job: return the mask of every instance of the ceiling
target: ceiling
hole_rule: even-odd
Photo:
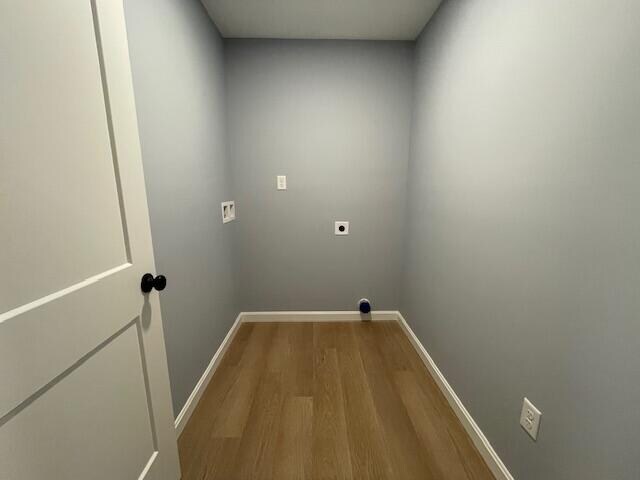
[[[415,40],[442,0],[201,0],[224,38],[286,38],[309,39],[352,39],[375,40]]]

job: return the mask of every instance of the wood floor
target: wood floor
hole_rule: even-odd
[[[334,479],[440,479],[447,480],[494,479],[398,324],[389,322],[312,323],[248,323],[242,325],[179,440],[183,480]]]

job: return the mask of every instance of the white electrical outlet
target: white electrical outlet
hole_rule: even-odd
[[[287,190],[287,181],[286,176],[282,175],[278,175],[277,178],[277,190]]]
[[[334,230],[335,235],[349,235],[349,222],[347,221],[335,221]]]
[[[542,413],[525,397],[523,403],[520,419],[520,424],[527,433],[536,441],[538,433]]]

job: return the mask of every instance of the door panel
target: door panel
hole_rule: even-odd
[[[145,272],[155,273],[122,0],[58,0],[54,2],[9,0],[0,2],[0,126],[0,268],[0,448],[0,479],[22,480],[115,479],[174,480],[180,476],[158,293],[141,294],[139,281]]]
[[[2,468],[5,478],[15,478],[116,479],[138,478],[155,451],[147,401],[136,322],[132,322],[126,329],[90,355],[85,362],[75,366],[47,386],[47,390],[29,401],[28,408],[7,419],[0,432],[0,450],[15,452],[6,458]],[[89,454],[84,446],[91,442],[93,454]]]
[[[0,380],[3,385],[13,385],[9,388],[0,389],[0,417],[15,408],[26,398],[67,369],[89,352],[140,315],[141,298],[137,278],[127,272],[132,270],[132,265],[128,265],[102,276],[88,285],[84,282],[72,292],[60,291],[55,293],[61,297],[40,299],[36,306],[23,313],[9,312],[12,316],[0,324]]]
[[[15,113],[0,116],[0,139],[4,161],[11,162],[9,171],[3,170],[0,178],[2,231],[0,258],[3,274],[0,280],[0,314],[127,262],[117,182],[114,173],[114,157],[111,148],[91,2],[54,2],[46,9],[44,2],[9,2],[14,21],[0,29],[3,68],[8,64],[13,72],[2,76],[2,110]],[[66,262],[49,262],[51,258],[74,259]],[[38,4],[38,13],[33,12],[34,3]]]

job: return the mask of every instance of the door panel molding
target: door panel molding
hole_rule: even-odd
[[[124,198],[117,151],[117,147],[115,139],[114,128],[106,74],[104,57],[97,6],[96,0],[91,0],[91,6],[93,22],[97,52],[100,70],[100,76],[104,99],[107,126],[108,130],[115,178],[120,211],[126,256],[128,262],[132,263],[132,257],[126,210],[124,206]]]
[[[93,349],[88,352],[79,359],[32,394],[15,407],[0,417],[0,428],[43,395],[52,388],[74,372],[90,359],[97,353],[108,345],[135,324],[138,319],[134,319],[114,334],[101,343]]]
[[[112,335],[114,331],[118,331],[140,314],[144,299],[140,294],[134,269],[126,267],[86,284],[79,284],[64,296],[58,292],[55,301],[49,300],[38,307],[30,309],[1,323],[0,346],[0,384],[13,387],[0,389],[0,416],[13,409],[25,398],[30,396],[41,386],[50,381]],[[73,332],[73,343],[68,341],[68,332]],[[59,345],[65,348],[55,348]]]
[[[26,304],[8,311],[4,313],[0,314],[0,324],[13,318],[37,308],[38,308],[83,288],[87,287],[121,271],[132,266],[132,263],[126,263],[88,278],[66,288],[62,289]]]

